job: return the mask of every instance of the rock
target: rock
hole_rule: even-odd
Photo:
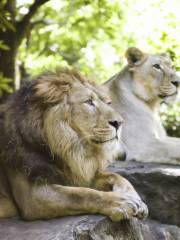
[[[84,224],[84,226],[79,226],[78,229],[75,229],[75,235],[74,235],[76,240],[179,240],[180,238],[180,228],[176,227],[177,226],[164,225],[159,223],[155,221],[147,220],[149,221],[140,221],[136,219],[134,219],[130,221],[122,221],[117,223],[113,223],[109,220],[106,218],[102,218],[104,219],[99,219],[95,224],[91,225],[91,228],[88,227],[87,223]]]
[[[174,226],[164,225],[157,222],[149,220],[145,221],[139,221],[135,219],[128,221],[123,221],[116,223],[111,222],[110,220],[105,217],[97,216],[79,216],[75,217],[68,217],[47,221],[43,221],[25,222],[19,219],[3,220],[0,221],[0,240],[180,240],[180,228]]]
[[[123,162],[117,161],[116,163],[110,166],[109,170],[117,172],[128,179],[139,193],[148,206],[149,210],[149,217],[157,220],[163,223],[174,224],[180,227],[180,166],[159,164],[155,163],[149,163],[127,162]]]

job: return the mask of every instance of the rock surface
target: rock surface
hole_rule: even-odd
[[[111,222],[108,218],[100,216],[86,216],[67,217],[46,221],[25,222],[19,219],[9,219],[0,221],[0,240],[180,240],[180,213],[180,167],[168,165],[130,162],[117,162],[108,168],[111,170],[117,172],[129,179],[139,193],[147,204],[150,212],[149,215],[151,219],[145,221],[139,221],[136,219],[129,221],[123,221],[116,223]],[[153,219],[159,220],[158,221],[152,220]]]
[[[117,172],[128,179],[133,185],[137,191],[141,196],[148,206],[149,212],[149,217],[157,220],[163,223],[174,224],[180,227],[180,166],[159,164],[151,163],[123,162],[117,162],[108,168],[112,171]]]
[[[3,220],[0,221],[0,240],[180,240],[180,228],[174,226],[159,224],[158,222],[150,220],[143,221],[139,221],[135,219],[128,221],[123,221],[116,223],[111,222],[111,221],[104,217],[98,216],[79,216],[75,217],[67,217],[54,220],[46,221],[25,222],[19,219]]]

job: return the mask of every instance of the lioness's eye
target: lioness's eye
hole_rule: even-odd
[[[158,64],[154,64],[153,67],[157,69],[161,70],[161,66]]]
[[[106,103],[109,105],[111,105],[113,103],[110,101]]]
[[[92,99],[89,99],[84,102],[92,106],[96,106],[95,105]]]

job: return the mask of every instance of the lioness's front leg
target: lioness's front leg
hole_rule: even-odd
[[[166,164],[180,164],[180,140],[179,138],[167,137],[162,140],[154,138],[149,141],[146,147],[142,148],[142,150],[135,157],[135,158],[137,161],[146,162],[158,162]]]
[[[100,214],[108,216],[114,221],[118,221],[124,218],[130,218],[136,215],[136,207],[128,201],[123,200],[123,193],[122,195],[116,192],[106,192],[92,189],[88,188],[78,187],[70,187],[52,184],[43,184],[39,185],[34,183],[30,183],[25,176],[16,173],[16,176],[12,176],[11,181],[13,192],[14,197],[23,218],[27,220],[44,219],[49,219],[57,217],[69,215],[86,214]],[[127,216],[124,216],[124,208],[126,211]]]
[[[122,202],[124,201],[128,203],[132,204],[135,206],[136,212],[135,216],[141,219],[147,217],[148,213],[148,211],[147,207],[143,202],[138,194],[128,180],[127,180],[118,174],[114,173],[106,172],[97,172],[93,187],[97,189],[105,191],[109,191],[118,192],[121,197]],[[124,213],[126,214],[126,209],[124,209]]]

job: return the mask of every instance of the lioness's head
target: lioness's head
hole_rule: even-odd
[[[155,54],[155,55],[143,53],[142,51],[136,48],[132,47],[127,50],[126,55],[129,70],[133,73],[133,90],[136,95],[145,101],[150,101],[169,96],[171,96],[177,93],[177,89],[179,82],[180,84],[180,79],[177,75],[172,63],[171,59],[165,54]]]
[[[45,138],[49,145],[52,152],[59,155],[64,158],[72,164],[79,164],[80,160],[74,160],[77,158],[83,158],[85,153],[90,158],[98,156],[99,152],[104,152],[107,159],[117,154],[123,154],[123,150],[121,147],[120,138],[120,134],[122,119],[112,108],[110,105],[110,100],[107,92],[90,83],[76,72],[74,71],[62,71],[56,74],[50,74],[43,76],[39,79],[37,81],[35,88],[36,95],[46,107],[43,119],[43,126]],[[104,159],[100,159],[100,161],[104,161]]]

